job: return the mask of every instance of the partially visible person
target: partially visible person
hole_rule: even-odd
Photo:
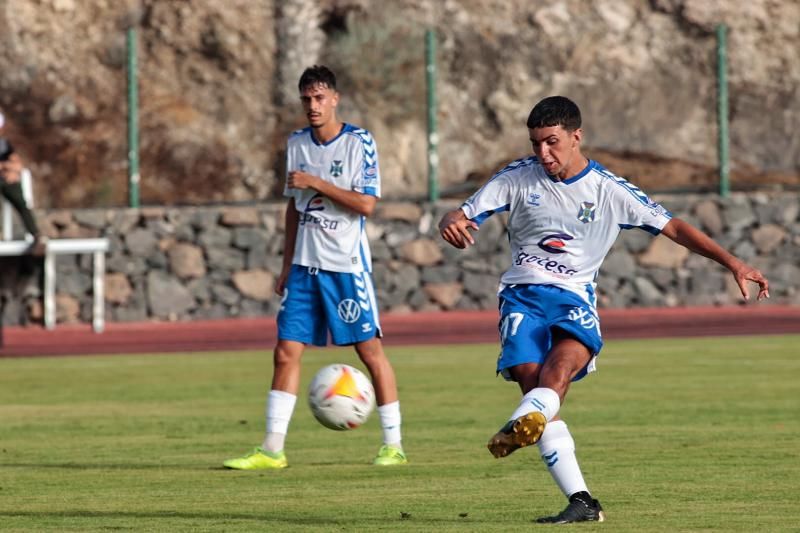
[[[40,234],[35,218],[25,200],[21,182],[21,175],[23,168],[23,163],[10,142],[1,134],[5,124],[4,114],[0,113],[0,193],[8,200],[18,213],[27,232],[33,236],[33,242],[30,248],[30,253],[37,255],[43,255],[45,251],[47,238]]]
[[[501,351],[495,371],[519,385],[522,399],[505,424],[488,442],[488,449],[497,459],[534,443],[554,480],[568,500],[567,508],[557,514],[538,518],[539,523],[566,523],[604,520],[603,508],[589,490],[578,465],[573,437],[559,413],[572,383],[592,372],[603,344],[596,306],[596,279],[602,263],[622,229],[640,229],[655,235],[661,234],[692,251],[716,261],[731,272],[745,300],[749,298],[751,282],[758,284],[757,300],[769,297],[767,279],[756,269],[738,259],[697,228],[673,215],[635,186],[582,155],[582,121],[579,107],[566,97],[554,96],[539,101],[528,116],[527,126],[534,155],[520,159],[501,170],[458,209],[447,213],[438,225],[443,239],[460,250],[474,244],[473,232],[493,213],[508,211],[508,229],[511,252],[510,265],[501,278],[499,297]]]
[[[307,345],[326,346],[329,333],[333,344],[353,347],[373,379],[384,441],[373,463],[380,466],[404,465],[408,461],[401,442],[401,414],[394,370],[382,348],[381,331],[371,275],[371,256],[365,228],[366,219],[373,211],[380,195],[380,175],[375,141],[367,130],[339,120],[336,109],[339,99],[334,72],[323,66],[313,66],[303,72],[298,85],[300,98],[309,126],[292,134],[287,143],[287,173],[284,194],[287,198],[283,267],[274,290],[283,297],[277,318],[278,340],[274,350],[274,371],[266,409],[267,429],[262,445],[245,456],[224,461],[224,467],[242,470],[279,469],[288,466],[284,445],[299,390],[302,356]]]

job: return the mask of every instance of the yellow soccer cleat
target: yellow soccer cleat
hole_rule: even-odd
[[[489,450],[495,458],[505,457],[517,449],[537,443],[543,433],[546,423],[546,417],[540,412],[534,411],[509,422],[491,438],[487,445]]]
[[[283,469],[287,467],[288,463],[284,452],[269,452],[257,446],[251,453],[240,458],[229,459],[223,462],[223,466],[230,469],[243,470]]]
[[[383,445],[380,449],[376,457],[373,462],[374,465],[383,466],[390,466],[407,464],[408,460],[402,449],[393,446]]]

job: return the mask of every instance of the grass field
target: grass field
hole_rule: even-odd
[[[264,403],[271,371],[271,355],[251,352],[167,355],[0,359],[0,531],[517,531],[553,527],[532,525],[532,518],[560,510],[565,503],[534,449],[524,449],[503,460],[492,459],[484,444],[515,407],[518,396],[516,387],[493,376],[495,345],[398,347],[389,350],[399,377],[405,444],[411,465],[380,469],[369,465],[381,442],[376,414],[359,430],[335,433],[315,423],[302,396],[286,442],[290,468],[277,472],[238,472],[221,469],[221,461],[261,443]],[[607,523],[580,525],[583,531],[798,531],[797,495],[800,483],[800,336],[609,342],[600,359],[599,372],[573,387],[561,414],[570,425],[589,486],[607,510]],[[308,350],[304,362],[304,387],[317,368],[333,362],[357,363],[348,349]]]

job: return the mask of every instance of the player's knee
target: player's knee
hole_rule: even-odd
[[[386,359],[380,342],[375,339],[370,340],[356,345],[356,350],[359,357],[364,364],[371,367],[373,364],[377,364]]]
[[[566,391],[570,383],[572,378],[580,368],[575,368],[571,359],[554,358],[547,360],[540,373],[538,383],[539,386],[550,388],[557,391],[561,397]]]
[[[287,347],[279,345],[274,349],[274,362],[275,366],[283,366],[299,364],[301,356],[301,351],[291,349]]]

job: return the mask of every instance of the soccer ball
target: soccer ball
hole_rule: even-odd
[[[324,367],[315,375],[310,384],[308,397],[309,405],[314,416],[323,426],[335,430],[346,430],[353,429],[361,425],[366,421],[374,406],[375,396],[373,387],[368,377],[359,370],[351,366],[343,364],[335,364]]]

